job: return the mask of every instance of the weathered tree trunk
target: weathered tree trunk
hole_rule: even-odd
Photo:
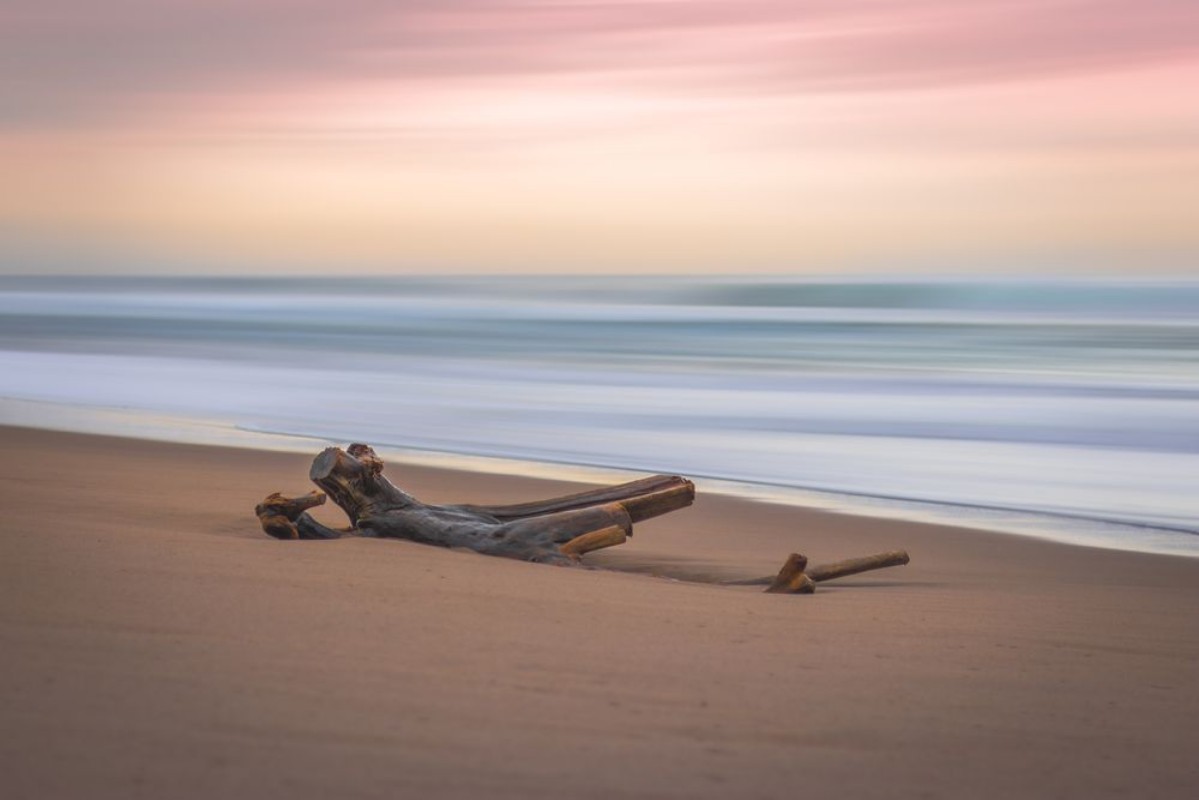
[[[583,553],[622,543],[632,532],[632,523],[690,505],[694,498],[694,484],[678,476],[659,476],[544,501],[506,506],[426,505],[401,490],[383,476],[383,462],[368,445],[355,444],[344,450],[329,447],[315,458],[309,476],[350,517],[351,529],[340,532],[317,523],[307,513],[307,509],[324,502],[324,495],[315,492],[295,500],[272,494],[256,509],[265,531],[276,538],[327,539],[348,535],[396,538],[449,547],[461,547],[492,555],[555,563],[575,563]]]

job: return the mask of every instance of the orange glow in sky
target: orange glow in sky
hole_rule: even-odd
[[[0,148],[0,272],[218,271],[475,272],[834,272],[839,270],[1196,269],[1199,229],[1199,4],[1189,0],[991,2],[846,0],[717,2],[528,0],[179,2],[172,0],[17,0],[0,11]]]

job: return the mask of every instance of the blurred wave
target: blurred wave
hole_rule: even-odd
[[[408,448],[686,473],[735,481],[968,507],[1004,509],[1058,518],[1115,522],[1132,548],[1141,529],[1199,530],[1199,499],[1191,478],[1199,469],[1199,283],[1190,281],[827,281],[714,278],[265,279],[0,278],[0,397],[215,418],[245,428]]]

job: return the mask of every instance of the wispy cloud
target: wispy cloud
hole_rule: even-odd
[[[455,0],[419,2],[276,0],[107,0],[11,0],[0,13],[0,125],[50,125],[108,118],[183,93],[289,90],[312,83],[413,82],[518,76],[525,79],[583,77],[665,91],[690,91],[732,95],[808,91],[875,91],[888,88],[999,81],[1049,73],[1107,69],[1199,55],[1199,5],[1191,0],[808,0],[681,1]]]
[[[787,265],[910,254],[1157,247],[1199,253],[1199,111],[1191,95],[1199,76],[1199,2],[1185,0],[344,0],[10,0],[0,7],[0,169],[18,190],[0,195],[0,248],[17,240],[3,231],[21,231],[22,253],[69,235],[200,258],[209,251],[278,262],[318,254],[327,260],[389,264],[397,252],[429,264],[542,266]]]

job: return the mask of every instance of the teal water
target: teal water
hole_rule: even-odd
[[[1199,283],[1184,281],[821,281],[762,279],[618,279],[371,279],[331,281],[284,279],[0,279],[0,398],[33,405],[126,410],[168,420],[200,417],[236,428],[411,449],[682,473],[765,489],[826,493],[847,502],[941,511],[944,516],[1010,515],[1038,534],[1130,548],[1199,553],[1199,494],[1194,488],[1199,448]]]

